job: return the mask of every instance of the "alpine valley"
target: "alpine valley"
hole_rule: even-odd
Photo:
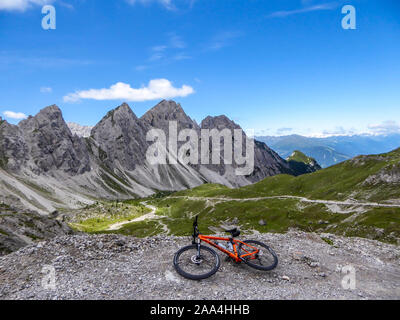
[[[153,128],[162,129],[168,137],[169,121],[178,122],[178,130],[191,129],[198,131],[203,128],[212,129],[240,129],[239,126],[225,116],[208,117],[199,125],[186,114],[178,103],[163,100],[140,118],[136,116],[129,106],[125,103],[109,112],[91,131],[90,136],[84,137],[73,134],[64,120],[60,109],[55,105],[44,108],[35,116],[22,121],[17,126],[2,120],[0,127],[0,200],[18,207],[34,210],[40,213],[50,213],[61,208],[77,208],[93,203],[95,199],[128,199],[148,196],[159,191],[176,191],[195,187],[205,183],[218,183],[230,187],[238,187],[247,185],[277,174],[284,174],[298,175],[315,170],[312,166],[297,167],[292,161],[285,160],[263,143],[257,141],[255,145],[254,170],[252,174],[245,176],[236,175],[234,170],[236,165],[215,164],[205,165],[186,165],[182,163],[153,165],[146,160],[146,151],[152,143],[145,140],[147,132]]]
[[[189,233],[192,217],[199,213],[206,233],[218,232],[218,226],[235,225],[248,232],[285,232],[292,228],[308,231],[326,232],[367,237],[396,243],[400,237],[399,222],[400,200],[399,150],[380,155],[360,156],[331,167],[324,169],[312,158],[295,149],[285,161],[264,143],[256,140],[254,144],[254,172],[246,176],[235,175],[236,164],[186,164],[182,163],[150,164],[145,157],[151,143],[145,139],[150,129],[161,129],[168,138],[170,121],[176,121],[178,130],[192,129],[200,133],[201,129],[233,130],[242,128],[225,116],[207,117],[199,125],[186,114],[180,105],[172,101],[162,100],[139,119],[126,103],[108,112],[94,128],[65,123],[60,108],[54,105],[44,108],[35,117],[30,116],[15,126],[3,120],[0,126],[0,198],[2,202],[0,234],[2,252],[7,253],[40,239],[77,232],[102,233],[117,233],[142,237],[156,234],[185,235]],[[219,153],[223,154],[225,145],[221,143]],[[216,147],[211,144],[210,156]],[[242,130],[244,145],[247,137]]]

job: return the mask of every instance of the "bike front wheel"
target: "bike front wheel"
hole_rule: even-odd
[[[277,267],[278,262],[278,258],[276,254],[270,247],[263,243],[255,240],[247,240],[239,245],[239,254],[243,261],[244,262],[251,267],[259,270],[268,271],[273,269]]]
[[[189,246],[184,247],[177,251],[174,257],[173,263],[176,270],[180,275],[186,278],[193,280],[199,280],[207,278],[211,276],[217,272],[220,266],[220,259],[217,253],[212,249],[208,247],[200,245],[199,251],[197,243]]]

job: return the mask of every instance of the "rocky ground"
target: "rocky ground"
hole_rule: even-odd
[[[285,234],[260,234],[247,237],[267,242],[279,255],[279,265],[275,270],[268,272],[257,271],[246,266],[222,259],[220,270],[213,277],[200,281],[192,281],[182,278],[175,272],[172,262],[174,253],[181,247],[190,243],[190,238],[160,236],[142,239],[117,235],[83,235],[63,236],[25,247],[16,252],[0,257],[0,299],[400,299],[400,247],[362,238],[348,238],[331,235],[320,235],[295,231],[291,231]],[[347,290],[342,288],[342,267],[352,265],[355,269],[356,288]],[[42,284],[46,265],[55,267],[55,289],[44,288]]]
[[[33,211],[27,210],[23,210],[0,203],[0,255],[8,254],[25,246],[31,244],[40,239],[47,239],[52,237],[66,235],[75,233],[67,224],[62,221],[62,217],[58,217],[58,213],[55,212],[49,216],[43,216]]]

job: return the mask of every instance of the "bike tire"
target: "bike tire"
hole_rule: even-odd
[[[263,254],[266,259],[263,260],[269,264],[265,265],[260,265],[256,263],[255,262],[256,259],[252,260],[253,259],[243,259],[243,263],[244,262],[249,266],[256,269],[265,271],[269,271],[275,268],[278,264],[278,258],[276,254],[270,247],[263,243],[259,241],[253,240],[245,240],[244,243],[249,244],[257,248],[257,249],[261,249]],[[241,247],[242,249],[243,244],[239,244],[239,252],[241,252]],[[261,259],[257,258],[260,262],[261,264]]]
[[[200,245],[200,255],[204,258],[207,253],[211,256],[209,270],[206,269],[204,273],[196,274],[188,272],[190,271],[184,270],[181,266],[183,261],[193,265],[199,265],[206,260],[201,261],[203,262],[197,263],[193,262],[193,260],[188,261],[187,258],[182,258],[183,254],[189,253],[189,257],[192,253],[189,251],[193,251],[193,255],[197,255],[197,244],[193,244],[184,247],[177,251],[174,256],[173,263],[176,270],[180,275],[188,279],[193,280],[199,280],[207,278],[211,276],[217,272],[220,266],[220,259],[218,254],[212,249],[206,246]]]

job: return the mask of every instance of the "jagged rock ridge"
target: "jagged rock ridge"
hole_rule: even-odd
[[[43,213],[50,212],[63,207],[72,208],[92,203],[95,198],[122,199],[149,195],[160,190],[174,191],[197,186],[206,182],[221,183],[230,187],[237,187],[253,183],[271,175],[286,173],[296,175],[304,172],[293,167],[263,143],[255,141],[254,171],[247,175],[238,175],[234,172],[239,166],[235,164],[185,164],[181,162],[151,165],[146,158],[146,151],[152,142],[146,141],[146,136],[150,129],[162,129],[169,138],[169,121],[177,121],[177,131],[184,129],[194,129],[200,138],[200,129],[242,129],[238,125],[225,116],[209,117],[203,120],[200,126],[185,113],[181,106],[173,101],[163,100],[139,119],[126,103],[112,110],[92,129],[89,137],[82,137],[74,134],[64,120],[60,109],[54,105],[44,108],[35,116],[22,121],[16,126],[2,120],[0,127],[0,200]],[[243,151],[248,138],[242,130]],[[214,152],[210,146],[210,155]]]

